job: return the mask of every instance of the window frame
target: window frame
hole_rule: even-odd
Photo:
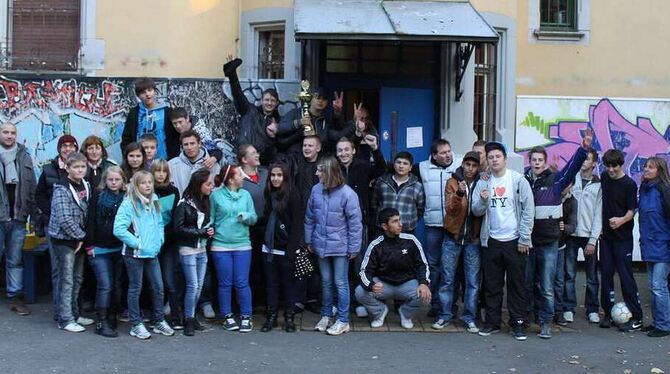
[[[578,14],[577,10],[578,4],[578,0],[540,0],[539,8],[540,14],[540,30],[545,31],[577,31],[578,23]],[[549,3],[554,1],[557,2],[566,1],[565,20],[563,23],[542,21],[543,12],[550,12],[550,9],[544,10],[542,5],[546,2]]]
[[[254,55],[257,67],[256,70],[256,77],[259,79],[284,79],[286,74],[286,37],[287,35],[285,22],[277,22],[275,23],[270,23],[257,26],[254,27],[255,41]],[[281,65],[282,67],[281,72],[281,76],[276,78],[262,76],[262,72],[263,68],[262,65],[264,62],[261,58],[261,47],[262,33],[275,32],[280,30],[283,34],[282,59]]]

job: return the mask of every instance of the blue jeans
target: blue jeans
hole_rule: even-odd
[[[130,321],[133,326],[142,322],[139,301],[143,280],[143,274],[149,282],[149,288],[151,295],[153,311],[153,321],[158,322],[164,320],[164,297],[162,277],[159,262],[157,258],[136,258],[129,256],[123,256],[128,277],[128,294],[127,298],[129,317]]]
[[[477,311],[478,294],[480,285],[481,264],[479,246],[473,243],[467,243],[463,245],[457,243],[449,237],[445,236],[442,249],[441,271],[442,283],[439,289],[439,296],[441,307],[439,318],[448,321],[453,320],[452,305],[454,301],[454,288],[456,271],[461,254],[463,252],[465,281],[466,285],[464,299],[464,311],[461,316],[461,320],[466,323],[474,322]]]
[[[249,283],[249,275],[251,263],[252,250],[245,250],[243,251],[228,251],[222,252],[216,251],[212,253],[218,281],[218,292],[220,312],[222,316],[224,316],[232,313],[232,288],[235,288],[236,293],[240,307],[240,312],[242,316],[252,316],[252,298],[251,289]]]
[[[530,249],[527,261],[525,282],[526,302],[526,311],[528,316],[537,311],[538,317],[540,323],[551,323],[554,315],[554,281],[556,273],[556,268],[558,252],[558,240],[551,243],[542,245],[537,245]]]
[[[79,292],[83,279],[83,275],[84,255],[85,251],[81,250],[75,254],[74,248],[65,245],[53,245],[53,250],[56,257],[59,274],[58,281],[58,286],[55,292],[58,292],[58,321],[60,328],[64,327],[68,324],[77,320],[79,316],[79,309],[78,302]]]
[[[652,298],[652,315],[653,325],[656,329],[664,331],[670,331],[670,295],[668,287],[668,276],[670,273],[670,263],[647,263],[648,270],[649,286]]]
[[[22,295],[23,291],[23,272],[22,251],[26,234],[25,222],[20,222],[16,220],[0,223],[0,260],[4,254],[6,257],[6,291],[9,298]]]
[[[182,307],[183,303],[181,299],[184,292],[184,275],[179,264],[180,258],[179,251],[170,244],[166,244],[162,248],[158,256],[159,261],[161,268],[161,272],[163,279],[164,288],[169,304],[173,317]]]
[[[566,311],[564,305],[564,297],[563,299],[565,284],[565,248],[561,248],[563,249],[558,249],[556,263],[556,271],[554,281],[554,309],[555,313],[562,313]]]
[[[589,239],[580,237],[570,237],[566,240],[565,259],[565,283],[563,305],[563,310],[574,312],[577,305],[576,288],[575,283],[577,270],[576,266],[578,254],[580,248],[585,249]],[[585,300],[586,314],[597,313],[599,309],[599,304],[598,295],[600,284],[598,276],[598,269],[597,246],[596,251],[593,255],[585,256],[586,290],[585,295]]]
[[[337,293],[337,319],[344,323],[349,323],[350,296],[348,278],[348,269],[349,259],[345,256],[331,256],[333,257],[318,258],[322,281],[322,306],[321,317],[332,317],[333,295],[334,289]]]
[[[201,293],[207,267],[207,252],[200,252],[202,253],[181,256],[181,262],[186,283],[184,301],[184,316],[187,318],[194,318],[195,314],[196,305]]]
[[[442,251],[445,229],[440,227],[425,226],[426,244],[424,251],[429,268],[430,274],[430,288],[432,296],[431,301],[431,309],[436,310],[440,310],[440,299],[438,290],[441,283],[442,265],[441,267]]]
[[[45,242],[42,244],[47,246],[50,258],[50,269],[51,273],[52,293],[52,300],[54,313],[53,317],[54,321],[58,322],[59,320],[58,312],[59,306],[59,294],[58,289],[59,279],[58,260],[50,237],[47,233],[45,237]]]
[[[95,300],[95,306],[96,310],[106,310],[111,308],[115,311],[119,311],[121,307],[122,283],[121,279],[123,265],[123,261],[120,249],[116,252],[106,253],[88,257],[92,269],[96,277],[97,285]],[[112,303],[112,297],[114,300]]]

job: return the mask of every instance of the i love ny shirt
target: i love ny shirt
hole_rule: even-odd
[[[502,177],[496,177],[491,175],[488,183],[489,189],[489,236],[500,241],[509,241],[519,238],[518,224],[515,211],[516,207],[512,174],[507,170]]]

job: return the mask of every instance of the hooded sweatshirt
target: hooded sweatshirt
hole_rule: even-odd
[[[172,159],[168,162],[173,185],[178,189],[180,196],[183,195],[190,181],[192,173],[201,168],[205,168],[204,161],[210,156],[207,150],[202,146],[194,161],[192,161],[182,152],[176,157]],[[210,170],[210,174],[214,175],[218,174],[220,170],[220,166],[217,162]]]
[[[210,196],[210,207],[211,225],[215,230],[215,234],[213,238],[212,251],[232,251],[251,250],[251,244],[249,232],[249,227],[256,223],[257,217],[252,198],[249,192],[243,189],[236,191],[232,191],[226,187],[221,187],[213,192]],[[241,215],[241,221],[237,219]]]

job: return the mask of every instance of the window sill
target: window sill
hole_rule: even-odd
[[[74,76],[86,76],[86,72],[80,69],[78,70],[34,70],[18,69],[0,68],[0,74],[5,75],[10,75],[13,77],[48,76],[63,76],[67,77]]]
[[[545,41],[579,41],[583,39],[586,33],[582,31],[575,31],[545,30],[535,30],[534,34],[538,40]]]

